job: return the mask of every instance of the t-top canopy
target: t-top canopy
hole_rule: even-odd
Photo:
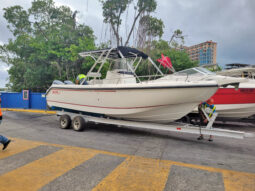
[[[141,51],[137,50],[138,49],[127,47],[121,46],[120,45],[117,49],[121,52],[123,56],[127,58],[131,57],[135,57],[135,55],[139,57],[143,57],[141,58],[146,59],[148,58],[148,55],[147,55]]]
[[[88,51],[80,53],[78,54],[83,57],[88,56],[92,54],[98,56],[99,56],[103,53],[102,57],[106,57],[109,52],[108,58],[115,59],[122,58],[122,56],[126,58],[130,58],[141,57],[144,59],[147,59],[148,57],[148,55],[147,55],[141,51],[137,50],[138,49],[123,46],[119,46],[116,48],[110,48],[98,50]],[[109,53],[110,49],[112,51]]]

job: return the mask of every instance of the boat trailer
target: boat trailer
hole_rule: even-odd
[[[206,135],[210,135],[224,137],[240,139],[247,137],[253,137],[253,134],[240,131],[236,131],[217,128],[212,128],[213,124],[217,116],[217,113],[214,113],[210,119],[207,115],[209,123],[203,127],[184,123],[178,122],[174,122],[167,124],[150,123],[144,122],[140,122],[109,118],[101,117],[96,117],[88,115],[62,111],[57,112],[57,117],[59,118],[60,128],[67,129],[71,127],[76,131],[82,131],[85,129],[88,122],[92,122],[96,124],[102,124],[115,125],[119,127],[126,127],[138,129],[151,130],[157,130],[171,132],[175,132],[195,134],[202,135],[200,134]]]

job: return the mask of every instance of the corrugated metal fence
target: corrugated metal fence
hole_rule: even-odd
[[[40,109],[44,110],[47,109],[46,102],[45,93],[36,93],[30,92],[25,90],[25,91],[19,93],[7,92],[1,92],[0,95],[2,100],[1,107],[4,108],[14,108],[33,109]]]

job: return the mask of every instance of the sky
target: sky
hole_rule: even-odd
[[[185,45],[188,46],[198,44],[210,40],[217,42],[217,64],[224,65],[230,63],[238,63],[255,64],[255,27],[254,23],[255,13],[255,0],[157,0],[158,6],[153,16],[162,19],[165,25],[163,39],[168,41],[175,29],[181,29],[185,37]],[[73,11],[75,10],[79,11],[77,18],[79,23],[84,23],[92,28],[97,38],[97,44],[102,42],[110,35],[106,35],[105,31],[109,31],[109,27],[103,23],[102,8],[98,0],[54,0],[57,6],[64,5],[69,6]],[[4,12],[3,8],[16,5],[21,5],[24,9],[28,9],[31,5],[32,0],[0,0],[0,44],[4,44],[8,42],[8,38],[14,38],[7,28],[7,23],[3,17]],[[4,63],[0,62],[0,87],[4,87],[8,80],[8,67]],[[134,13],[131,6],[128,12],[129,13],[124,15],[123,27],[124,27],[122,31],[124,36],[126,32],[124,29],[126,26],[130,28]]]

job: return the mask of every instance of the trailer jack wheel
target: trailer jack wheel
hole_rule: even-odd
[[[60,124],[60,128],[65,129],[69,129],[71,124],[71,119],[69,115],[62,115],[59,120]]]
[[[85,121],[81,116],[76,116],[73,120],[72,122],[72,126],[75,131],[83,131],[85,127]]]

